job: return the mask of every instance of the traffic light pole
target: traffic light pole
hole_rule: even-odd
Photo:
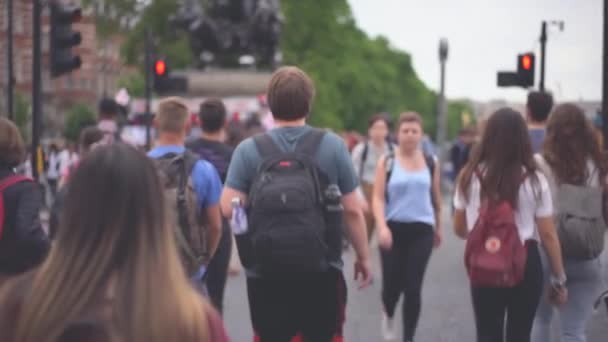
[[[40,143],[41,129],[41,102],[42,98],[41,69],[41,28],[42,0],[33,0],[33,52],[32,83],[33,87],[32,96],[32,135],[31,158],[31,163],[32,175],[35,180],[39,180],[39,164],[38,151]]]
[[[145,37],[145,69],[145,107],[146,143],[146,149],[150,151],[151,145],[151,122],[152,118],[151,111],[152,83],[152,44],[151,39],[152,39],[150,30],[146,28]]]
[[[604,0],[604,18],[603,41],[603,88],[602,109],[603,127],[604,145],[603,143],[604,149],[608,151],[608,49],[608,0]]]
[[[541,34],[540,39],[541,47],[540,58],[541,58],[539,91],[544,93],[545,89],[545,70],[546,54],[547,32],[547,22],[542,20],[541,30]]]
[[[8,69],[7,88],[7,104],[8,116],[10,120],[15,120],[14,105],[14,76],[13,47],[13,0],[7,0],[8,22],[7,33],[8,37],[7,56]]]

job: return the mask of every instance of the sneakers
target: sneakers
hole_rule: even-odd
[[[383,338],[388,341],[395,340],[396,336],[394,322],[393,318],[388,317],[385,312],[382,319],[381,330]]]

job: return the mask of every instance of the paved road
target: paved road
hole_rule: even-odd
[[[417,342],[462,342],[475,341],[474,324],[467,279],[462,260],[464,243],[453,236],[450,230],[446,229],[446,236],[443,246],[433,254],[426,277],[423,293],[423,309],[417,334]],[[346,253],[345,257],[348,288],[348,296],[346,331],[346,342],[361,342],[382,341],[379,328],[381,315],[379,265],[378,250],[374,248],[373,255],[375,282],[369,289],[358,291],[352,277],[352,253]],[[243,274],[229,279],[226,301],[225,323],[234,342],[251,342],[252,338],[244,278]],[[590,326],[588,342],[608,342],[608,313],[604,310],[596,313]],[[401,322],[398,316],[396,322]],[[608,255],[604,259],[608,261]]]

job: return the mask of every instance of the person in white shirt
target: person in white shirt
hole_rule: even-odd
[[[537,170],[534,160],[525,122],[521,114],[508,107],[497,111],[489,119],[484,129],[481,142],[475,148],[469,162],[462,171],[458,181],[454,201],[454,229],[457,235],[466,239],[477,221],[482,203],[493,205],[506,202],[513,208],[514,218],[520,240],[526,246],[527,254],[523,279],[513,287],[491,287],[471,286],[478,342],[503,342],[506,327],[506,342],[529,342],[534,319],[544,286],[541,258],[538,246],[540,242],[548,255],[552,271],[551,282],[555,285],[553,294],[554,302],[560,304],[567,300],[567,291],[564,286],[565,276],[562,262],[560,246],[553,222],[553,208],[549,187],[545,176]],[[490,248],[486,242],[486,251]]]
[[[52,198],[54,199],[56,195],[58,182],[61,175],[60,171],[60,167],[59,150],[56,144],[50,144],[50,151],[48,157],[48,168],[46,174],[46,178]]]

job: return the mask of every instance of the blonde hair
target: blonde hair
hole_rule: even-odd
[[[96,147],[80,164],[71,180],[59,226],[56,241],[47,259],[33,277],[31,288],[24,297],[14,328],[12,342],[56,341],[69,326],[93,313],[112,337],[110,341],[157,342],[175,341],[194,342],[210,342],[206,313],[208,306],[192,287],[180,262],[172,227],[168,225],[161,188],[154,165],[143,153],[123,144]],[[12,282],[11,290],[17,288],[20,283]]]
[[[182,133],[187,124],[189,114],[189,110],[180,97],[170,97],[161,101],[159,104],[156,117],[157,127],[160,132],[178,133]]]

